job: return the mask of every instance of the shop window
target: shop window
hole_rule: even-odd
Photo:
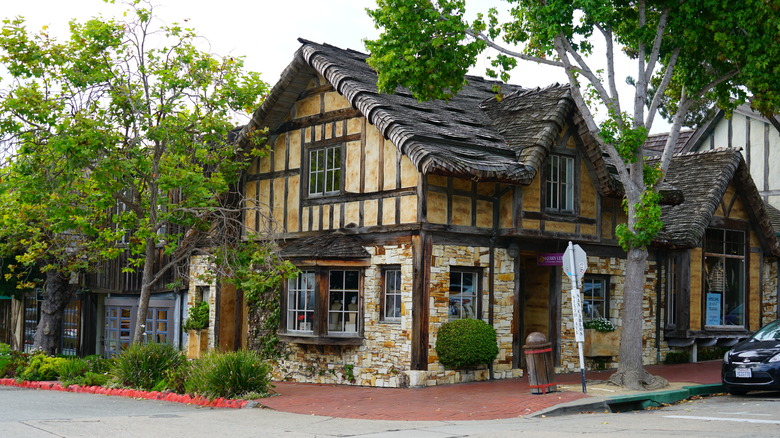
[[[745,264],[746,244],[745,233],[740,231],[721,229],[707,229],[705,237],[705,261],[704,265],[705,291],[705,326],[745,326],[745,321]]]
[[[479,271],[459,268],[450,270],[449,307],[449,320],[463,319],[468,318],[480,319],[480,288],[479,280],[481,276]]]
[[[387,322],[400,322],[401,318],[401,270],[397,267],[383,269],[382,277],[382,319]]]
[[[323,196],[341,193],[341,145],[311,150],[309,154],[308,190],[309,196]]]
[[[584,320],[600,318],[609,318],[608,310],[609,298],[608,294],[609,288],[608,278],[600,276],[590,276],[586,275],[582,280],[583,300],[583,316]]]
[[[304,270],[295,278],[289,280],[287,286],[286,321],[286,330],[288,334],[297,335],[330,336],[357,336],[360,326],[361,303],[360,299],[361,281],[361,272],[357,270],[320,269],[318,270]],[[318,303],[327,303],[327,308],[321,308]],[[319,322],[325,320],[325,325]]]
[[[552,212],[569,213],[574,213],[575,161],[573,157],[558,155],[550,155],[547,162],[544,189],[545,209]]]

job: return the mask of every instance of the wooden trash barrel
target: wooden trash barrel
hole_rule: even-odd
[[[544,394],[557,391],[557,385],[555,382],[555,377],[553,365],[553,359],[551,343],[547,342],[546,336],[539,332],[532,332],[526,339],[526,343],[523,347],[524,353],[526,357],[527,371],[531,394]]]

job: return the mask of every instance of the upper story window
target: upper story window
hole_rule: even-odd
[[[340,193],[341,187],[341,145],[310,150],[309,155],[309,169],[308,188],[309,196],[322,196]]]
[[[705,326],[745,326],[745,264],[746,244],[745,233],[741,231],[721,229],[707,229],[705,237],[705,258],[704,262],[705,292]]]
[[[450,272],[449,305],[449,320],[469,318],[480,318],[480,313],[479,305],[480,289],[479,284],[480,274],[477,270],[453,269]]]
[[[574,212],[574,201],[575,161],[573,157],[558,155],[550,155],[547,162],[545,186],[545,209],[549,211],[570,213]]]

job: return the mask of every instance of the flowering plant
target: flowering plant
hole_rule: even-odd
[[[611,321],[603,317],[587,320],[583,325],[585,329],[594,329],[600,332],[611,332],[615,330],[615,326]]]

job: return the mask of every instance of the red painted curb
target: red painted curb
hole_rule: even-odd
[[[137,390],[121,388],[108,388],[97,386],[86,386],[72,385],[65,387],[57,382],[43,382],[29,381],[17,382],[13,379],[9,378],[0,378],[0,385],[45,390],[51,390],[67,392],[95,394],[100,395],[119,396],[131,398],[140,398],[152,400],[158,400],[188,404],[192,404],[205,407],[232,408],[243,408],[248,404],[248,400],[242,400],[219,398],[213,400],[200,396],[194,397],[188,394],[179,394],[167,392]]]

